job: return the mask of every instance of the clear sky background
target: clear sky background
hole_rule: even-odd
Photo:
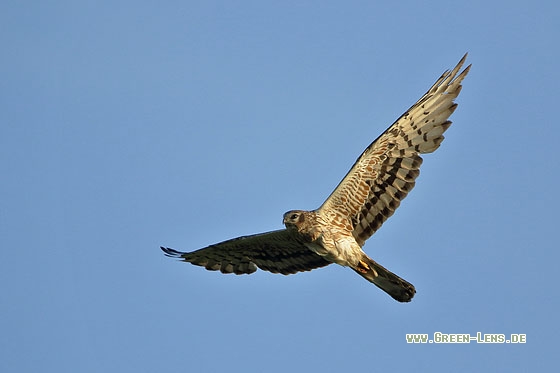
[[[517,2],[467,1],[463,2],[285,1],[64,1],[26,2],[4,1],[0,6],[0,244],[0,372],[132,372],[439,371],[504,371],[551,370],[558,354],[558,186],[559,182],[558,129],[560,10],[555,1]],[[415,285],[418,293],[410,304],[400,304],[346,268],[332,266],[287,277],[259,271],[251,276],[223,275],[165,258],[159,245],[190,251],[233,237],[281,228],[282,214],[289,209],[316,209],[344,176],[361,151],[429,88],[445,69],[453,67],[466,51],[473,66],[466,80],[444,142],[438,152],[426,156],[417,185],[398,211],[364,247],[368,254]],[[526,333],[527,344],[407,345],[405,333]]]

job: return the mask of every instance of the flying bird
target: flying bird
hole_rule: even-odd
[[[410,302],[416,291],[413,285],[382,266],[368,256],[362,249],[365,243],[395,211],[414,186],[422,160],[420,154],[431,153],[439,147],[444,138],[443,134],[452,123],[448,119],[458,105],[454,101],[462,89],[461,83],[470,70],[470,65],[460,72],[466,58],[466,53],[456,67],[443,73],[430,89],[394,123],[364,150],[347,174],[327,199],[318,209],[310,211],[294,210],[286,212],[283,216],[284,229],[253,235],[238,237],[191,252],[181,252],[170,248],[160,247],[166,255],[212,270],[219,270],[223,273],[250,274],[258,269],[286,275],[302,271],[307,271],[334,263],[350,268],[400,302]]]

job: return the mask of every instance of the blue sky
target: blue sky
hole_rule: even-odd
[[[559,92],[558,5],[553,2],[486,2],[398,2],[388,5],[367,1],[333,2],[196,1],[176,2],[118,1],[60,1],[28,3],[7,1],[0,5],[1,78],[0,87],[0,223],[1,261],[0,371],[7,372],[77,372],[291,371],[466,370],[525,371],[536,367],[549,371],[558,346],[557,241],[558,130],[556,108]],[[334,266],[286,277],[260,271],[250,276],[226,276],[163,257],[159,245],[189,251],[233,237],[281,228],[282,213],[290,209],[315,209],[329,195],[363,149],[428,89],[445,69],[453,67],[466,51],[473,68],[466,80],[445,141],[436,153],[425,156],[418,184],[393,217],[365,244],[366,253],[416,286],[418,292],[411,304],[399,304],[346,268]],[[527,344],[407,345],[406,333],[526,333]]]

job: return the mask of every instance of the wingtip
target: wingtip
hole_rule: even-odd
[[[176,258],[181,258],[182,253],[178,251],[171,248],[160,246],[160,248],[164,253],[165,256]]]
[[[461,69],[463,66],[468,55],[468,52],[464,54],[464,55],[453,69],[449,73],[449,71],[444,74],[445,78],[442,82],[441,86],[446,86],[455,85],[458,90],[462,81],[466,76],[469,72],[472,64],[470,64],[462,70]]]
[[[455,76],[458,74],[465,62],[468,55],[468,52],[463,55],[463,56],[457,64],[453,69],[450,74],[450,76],[454,77]],[[466,67],[460,74],[461,75],[470,68],[471,65],[470,65]]]

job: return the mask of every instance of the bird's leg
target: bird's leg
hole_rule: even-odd
[[[362,260],[360,260],[357,267],[357,270],[362,273],[367,273],[370,269],[369,265],[364,261]]]

